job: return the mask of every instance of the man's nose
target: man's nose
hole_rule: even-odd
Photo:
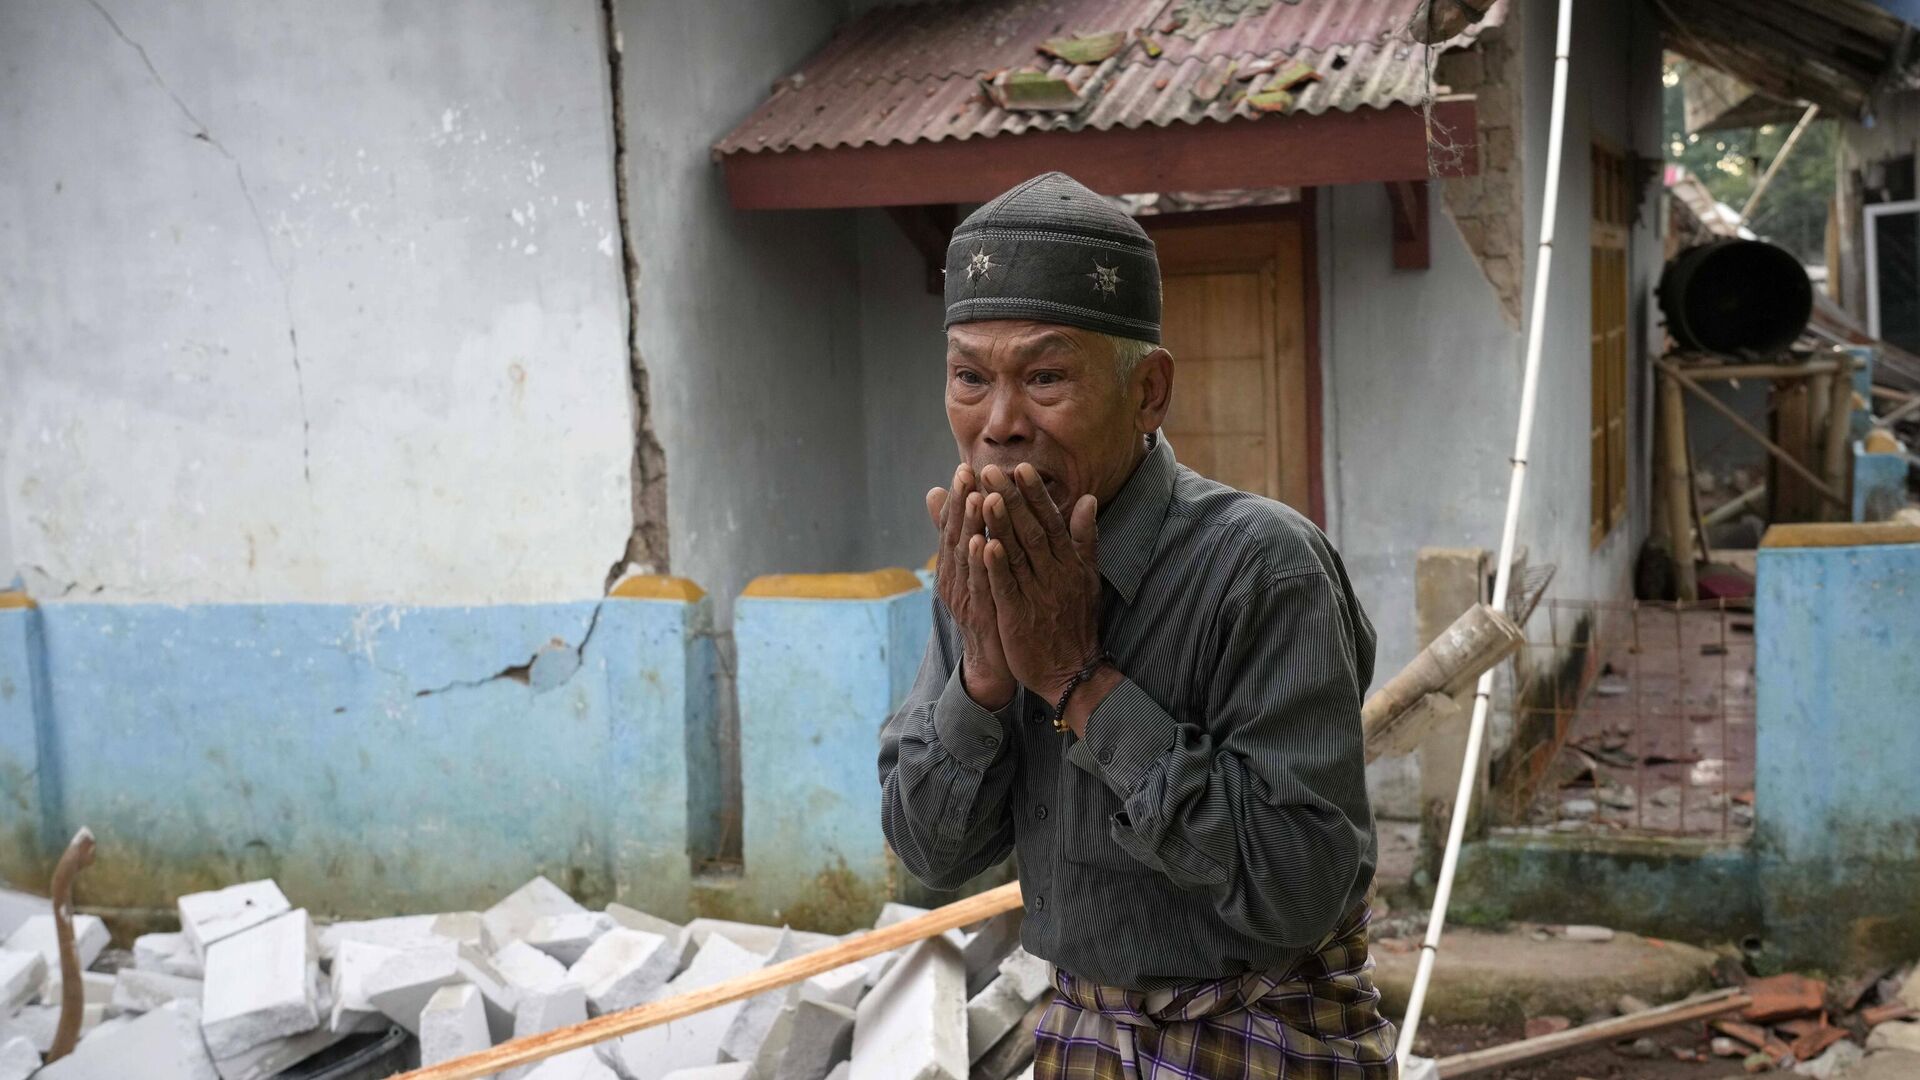
[[[998,446],[1018,446],[1032,440],[1032,429],[1023,395],[1012,389],[999,389],[992,396],[987,424],[983,433],[988,443]]]

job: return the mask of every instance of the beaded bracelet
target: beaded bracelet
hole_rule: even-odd
[[[1074,690],[1093,676],[1099,668],[1112,664],[1113,659],[1110,653],[1103,651],[1090,663],[1073,676],[1068,682],[1052,712],[1052,723],[1056,732],[1066,732],[1070,730],[1064,719],[1064,711]]]

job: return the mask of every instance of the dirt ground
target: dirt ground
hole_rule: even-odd
[[[1715,1080],[1746,1076],[1739,1058],[1710,1058],[1705,1063],[1675,1060],[1673,1049],[1707,1052],[1706,1025],[1696,1023],[1649,1035],[1660,1047],[1661,1055],[1650,1060],[1627,1055],[1606,1043],[1563,1056],[1475,1075],[1488,1080],[1683,1080]],[[1439,1057],[1513,1042],[1525,1037],[1522,1026],[1458,1024],[1423,1025],[1416,1042],[1416,1052],[1422,1056]]]

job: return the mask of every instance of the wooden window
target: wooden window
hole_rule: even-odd
[[[1592,150],[1591,295],[1591,371],[1592,387],[1590,441],[1591,505],[1590,542],[1597,548],[1626,514],[1627,362],[1630,339],[1628,301],[1628,238],[1633,216],[1633,182],[1626,157],[1595,144]]]

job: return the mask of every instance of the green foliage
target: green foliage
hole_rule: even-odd
[[[1834,121],[1816,118],[1771,183],[1748,226],[1760,237],[1783,247],[1809,265],[1825,264],[1825,233],[1829,204],[1835,190],[1835,167],[1838,131]],[[1716,198],[1738,211],[1745,203],[1773,157],[1786,140],[1793,125],[1787,122],[1754,128],[1706,132],[1693,137],[1686,134],[1680,75],[1688,61],[1674,60],[1664,71],[1664,122],[1668,162],[1684,165],[1702,180]]]

